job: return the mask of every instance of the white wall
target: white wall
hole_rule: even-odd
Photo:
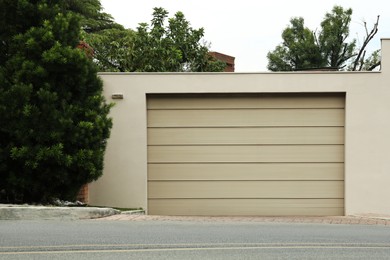
[[[345,195],[345,215],[364,214],[390,214],[390,49],[390,39],[384,39],[382,43],[382,72],[301,72],[279,73],[101,73],[100,75],[104,82],[104,93],[108,101],[117,103],[111,113],[114,124],[105,157],[105,168],[103,177],[90,185],[90,205],[125,207],[141,207],[147,210],[147,147],[146,124],[146,94],[151,93],[242,93],[265,92],[281,93],[288,92],[346,92]],[[111,100],[113,93],[123,93],[124,100]]]

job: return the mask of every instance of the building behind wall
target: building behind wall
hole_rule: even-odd
[[[235,57],[227,55],[222,53],[216,52],[209,52],[210,55],[216,59],[226,63],[226,66],[224,72],[234,72],[235,70]]]

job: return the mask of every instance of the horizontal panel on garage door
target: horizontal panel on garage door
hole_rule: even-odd
[[[266,128],[179,128],[148,128],[148,145],[177,145],[228,144],[315,144],[344,144],[344,127],[268,127]]]
[[[149,181],[148,192],[149,199],[158,198],[343,198],[343,189],[344,185],[343,181],[190,181]]]
[[[185,94],[164,95],[160,94],[156,95],[149,95],[148,105],[148,109],[214,109],[237,108],[241,109],[246,108],[345,108],[345,98],[339,94],[324,93],[314,94],[310,93],[310,94],[301,93],[295,94],[275,94],[253,93],[251,94],[216,94],[212,95],[196,94],[189,95]]]
[[[205,163],[210,162],[343,162],[344,158],[344,145],[301,145],[249,146],[235,146],[148,146],[148,157],[149,163],[167,163],[178,162],[182,163],[191,162],[201,162]]]
[[[250,164],[244,163],[238,164],[234,163],[212,164],[176,164],[148,164],[148,179],[152,181],[183,180],[187,181],[194,180],[344,180],[344,163],[256,163]]]
[[[344,199],[155,199],[149,201],[149,214],[172,215],[203,215],[207,216],[212,215],[223,215],[240,216],[245,215],[249,216],[253,215],[270,216],[312,215],[325,215],[336,216],[344,214]]]
[[[239,109],[237,110],[229,109],[223,110],[149,110],[148,115],[148,127],[216,127],[243,126],[247,127],[260,126],[344,126],[344,109]]]

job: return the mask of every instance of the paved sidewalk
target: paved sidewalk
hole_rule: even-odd
[[[55,219],[63,220],[92,219],[104,221],[106,220],[123,221],[186,221],[209,222],[253,222],[276,223],[313,223],[336,224],[349,224],[372,225],[377,225],[390,226],[390,215],[380,216],[376,215],[348,216],[315,217],[305,216],[272,217],[250,216],[170,216],[144,215],[144,210],[121,211],[110,208],[82,207],[52,207],[38,206],[18,205],[0,204],[0,220],[51,220]]]
[[[336,224],[348,224],[371,225],[381,225],[390,226],[390,217],[358,216],[343,216],[321,217],[304,217],[300,216],[278,217],[259,217],[255,216],[239,217],[233,217],[223,216],[219,217],[209,216],[167,216],[145,215],[133,215],[119,214],[111,216],[97,219],[95,220],[137,221],[188,221],[211,222],[254,222],[277,223],[313,223]]]

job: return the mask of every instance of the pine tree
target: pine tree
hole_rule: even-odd
[[[98,179],[102,174],[104,152],[112,123],[108,115],[111,106],[105,103],[102,93],[102,82],[97,76],[97,69],[89,57],[78,46],[80,39],[80,16],[70,10],[66,1],[44,0],[0,0],[0,151],[0,201],[11,202],[45,202],[55,198],[73,200],[82,184]]]

